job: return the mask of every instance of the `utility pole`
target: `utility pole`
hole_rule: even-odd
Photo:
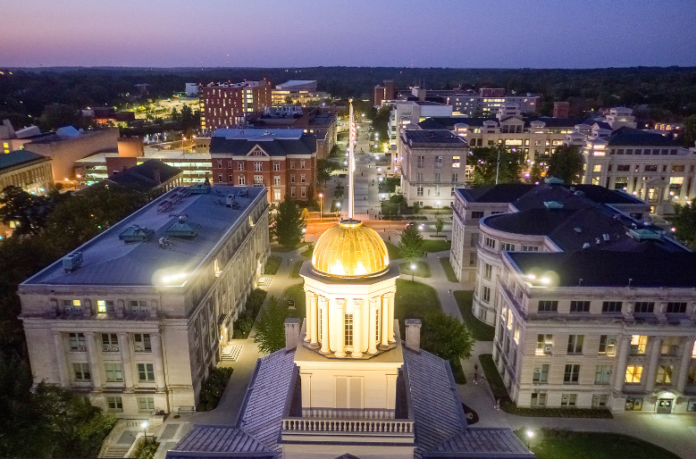
[[[496,178],[495,182],[496,186],[498,184],[499,176],[500,156],[501,152],[499,146],[498,149],[497,159],[496,168]]]

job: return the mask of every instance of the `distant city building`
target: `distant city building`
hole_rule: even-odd
[[[437,208],[451,205],[454,198],[454,191],[463,185],[467,177],[466,161],[469,151],[468,145],[463,139],[445,130],[402,130],[401,141],[403,148],[403,159],[401,163],[401,181],[402,193],[410,206],[416,202],[423,206],[431,206]]]
[[[199,92],[201,112],[201,127],[203,131],[210,132],[218,128],[235,126],[244,124],[247,116],[263,113],[266,108],[272,106],[272,91],[271,84],[265,80],[259,81],[246,81],[238,83],[212,83],[201,87]]]
[[[286,82],[278,85],[272,91],[272,102],[273,106],[280,106],[288,104],[298,104],[302,106],[307,105],[308,103],[320,101],[331,97],[328,93],[317,91],[317,80],[290,80]]]
[[[395,99],[396,95],[395,87],[393,80],[384,80],[383,84],[375,86],[373,90],[372,98],[373,106],[378,107],[382,105],[383,101],[387,100],[391,100]]]
[[[157,159],[150,159],[137,166],[137,157],[107,157],[107,168],[109,172],[109,178],[101,183],[112,183],[125,186],[147,192],[165,192],[179,186],[183,185],[183,170],[170,166],[163,162]],[[117,164],[122,167],[116,167]]]
[[[170,413],[191,409],[198,404],[201,385],[210,368],[222,359],[233,332],[235,319],[244,308],[246,297],[259,279],[269,251],[267,202],[264,188],[236,188],[199,184],[189,188],[175,188],[22,283],[18,291],[22,304],[22,319],[35,381],[61,385],[88,394],[93,404],[121,417],[138,419],[159,411]]]
[[[502,105],[509,104],[516,104],[522,113],[529,114],[538,113],[541,100],[541,96],[537,94],[506,94],[504,88],[482,88],[478,91],[457,89],[451,90],[434,90],[422,88],[412,88],[409,95],[401,96],[408,100],[419,100],[446,104],[453,106],[453,114],[470,117],[487,117],[495,114]],[[418,89],[418,95],[414,94],[414,89]]]
[[[432,102],[417,100],[419,101],[398,101],[393,104],[388,124],[389,140],[391,151],[398,151],[399,134],[401,129],[409,125],[417,123],[431,117],[446,117],[452,115],[452,107],[448,105]]]
[[[53,184],[53,177],[51,167],[51,159],[39,154],[26,150],[19,150],[0,155],[0,190],[4,189],[8,186],[15,186],[20,188],[29,193],[41,195],[46,193]]]
[[[211,138],[210,151],[212,162],[213,180],[217,183],[238,186],[247,186],[264,187],[268,192],[268,201],[276,204],[281,202],[288,193],[292,199],[305,202],[311,199],[316,191],[316,167],[317,145],[316,137],[297,129],[218,129]]]
[[[201,87],[201,85],[197,83],[186,83],[185,86],[185,94],[190,97],[196,97],[199,95],[199,91]]]
[[[555,101],[553,108],[553,118],[567,119],[570,115],[570,103],[563,101]]]

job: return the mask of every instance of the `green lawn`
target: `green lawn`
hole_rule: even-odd
[[[277,272],[282,262],[282,258],[279,256],[272,256],[274,255],[268,257],[264,270],[264,274],[269,275],[275,275]]]
[[[293,285],[287,288],[283,293],[282,301],[290,299],[295,301],[295,311],[288,310],[288,317],[297,317],[303,319],[305,318],[306,308],[305,301],[306,303],[306,298],[304,290],[303,283]]]
[[[451,265],[449,258],[440,258],[440,262],[442,266],[448,280],[448,281],[453,282],[458,282],[454,271]]]
[[[588,432],[575,432],[556,430],[542,429],[531,443],[531,448],[538,459],[680,459],[678,456],[660,447],[631,436],[616,434]],[[526,432],[515,432],[522,437]]]
[[[454,292],[454,295],[465,323],[477,341],[493,341],[495,333],[494,327],[486,324],[477,319],[472,312],[472,307],[473,291],[463,291],[459,290]]]
[[[302,252],[301,251],[301,256],[305,257],[305,258],[309,259],[312,257],[314,248],[314,244],[310,243],[309,242],[307,249]]]
[[[431,274],[430,268],[427,262],[423,261],[416,261],[415,277],[430,278]],[[412,275],[411,264],[407,262],[399,264],[401,274],[408,275]]]
[[[396,260],[402,258],[402,255],[398,246],[395,245],[390,242],[385,242],[386,246],[388,250],[388,253],[390,260]]]
[[[491,354],[481,354],[479,357],[483,371],[495,398],[505,401],[509,401],[509,397],[503,381],[497,370]]]
[[[431,287],[425,284],[408,280],[396,279],[395,316],[403,328],[405,318],[418,318],[422,319],[426,315],[433,312],[437,313],[441,313],[440,303],[436,291]]]
[[[451,249],[451,242],[442,240],[431,240],[427,239],[423,241],[423,250],[426,252],[437,252],[446,251]]]
[[[304,260],[300,260],[300,261],[295,262],[290,277],[293,278],[300,278],[300,270],[302,266],[305,261]]]

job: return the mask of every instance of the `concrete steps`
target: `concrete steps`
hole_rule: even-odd
[[[130,446],[115,446],[115,445],[108,448],[107,449],[102,457],[105,458],[124,458],[126,454],[130,448]]]

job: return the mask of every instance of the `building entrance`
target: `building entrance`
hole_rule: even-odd
[[[672,408],[673,400],[669,399],[659,399],[657,403],[657,410],[656,410],[658,414],[671,414]]]

